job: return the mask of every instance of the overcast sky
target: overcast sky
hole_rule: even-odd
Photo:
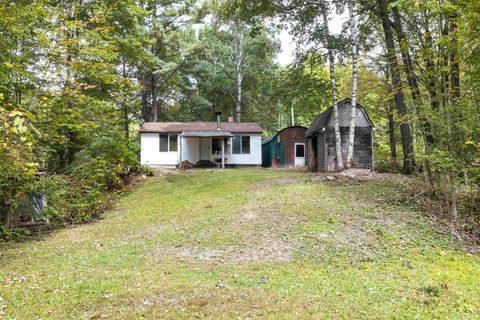
[[[295,44],[292,37],[287,30],[282,30],[279,36],[281,43],[281,51],[276,60],[279,63],[284,66],[289,64],[293,61],[295,49]],[[331,33],[337,34],[341,32],[342,28],[342,24],[348,20],[348,12],[346,11],[341,15],[336,15],[332,16],[329,22],[329,28]]]

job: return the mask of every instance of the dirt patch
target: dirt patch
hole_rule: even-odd
[[[209,232],[192,235],[198,239],[198,245],[179,245],[156,249],[153,253],[154,260],[160,260],[173,257],[182,260],[192,260],[201,262],[235,264],[243,264],[273,262],[271,263],[291,261],[295,253],[295,249],[301,241],[300,237],[294,238],[291,231],[296,228],[301,221],[298,217],[290,215],[285,211],[285,201],[292,201],[291,196],[288,200],[276,199],[269,199],[266,193],[275,186],[302,183],[304,179],[286,178],[268,180],[255,184],[248,197],[248,202],[240,209],[232,214],[232,219],[228,220],[221,228],[220,233],[227,233],[234,234],[236,238],[235,243],[210,247],[202,245],[202,240],[208,238]]]
[[[237,245],[230,246],[213,249],[206,249],[198,247],[171,247],[166,250],[172,252],[177,258],[189,260],[197,260],[199,261],[232,264],[244,264],[270,262],[285,262],[290,261],[293,257],[295,244],[279,239],[265,239],[261,244],[255,240],[248,243],[241,243]]]
[[[276,186],[294,184],[295,184],[300,182],[304,180],[300,177],[286,177],[282,178],[278,178],[261,181],[256,183],[254,187],[257,189],[266,188],[271,188]]]

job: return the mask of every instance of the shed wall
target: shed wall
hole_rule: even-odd
[[[280,136],[280,140],[284,145],[284,151],[285,165],[288,167],[295,167],[295,151],[294,149],[295,143],[304,143],[306,142],[305,138],[305,134],[307,129],[302,127],[290,127],[278,133],[279,138]]]
[[[372,128],[368,127],[355,127],[354,156],[352,160],[353,167],[372,167]],[[327,128],[326,134],[327,154],[326,162],[328,171],[335,171],[336,167],[335,137],[334,128]],[[346,157],[348,149],[348,145],[349,127],[340,127],[341,136],[342,156],[344,163],[346,162]]]
[[[350,123],[350,119],[351,105],[348,103],[343,103],[338,105],[338,118],[340,127],[349,127]],[[355,127],[370,127],[370,124],[365,114],[361,108],[357,106],[356,111]],[[333,117],[332,115],[328,120],[327,127],[334,127]]]
[[[325,141],[325,134],[323,133],[319,133],[317,137],[317,149],[318,154],[317,158],[318,160],[317,165],[318,171],[323,172],[327,171],[326,170],[326,150],[327,152]]]

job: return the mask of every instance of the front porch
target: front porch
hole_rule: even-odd
[[[180,164],[184,161],[188,161],[193,164],[204,167],[213,166],[224,168],[229,163],[230,149],[230,140],[233,136],[233,134],[229,132],[183,132],[180,136],[180,158],[179,160]]]

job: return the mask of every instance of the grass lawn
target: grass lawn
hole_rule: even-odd
[[[169,174],[148,179],[130,193],[121,197],[114,208],[98,222],[57,231],[41,239],[0,245],[0,318],[11,319],[195,319],[199,318],[222,319],[354,319],[480,319],[480,257],[470,254],[432,223],[408,198],[411,183],[407,179],[394,175],[364,182],[341,180],[331,181],[294,171],[251,169],[238,169],[223,172],[201,171]]]

